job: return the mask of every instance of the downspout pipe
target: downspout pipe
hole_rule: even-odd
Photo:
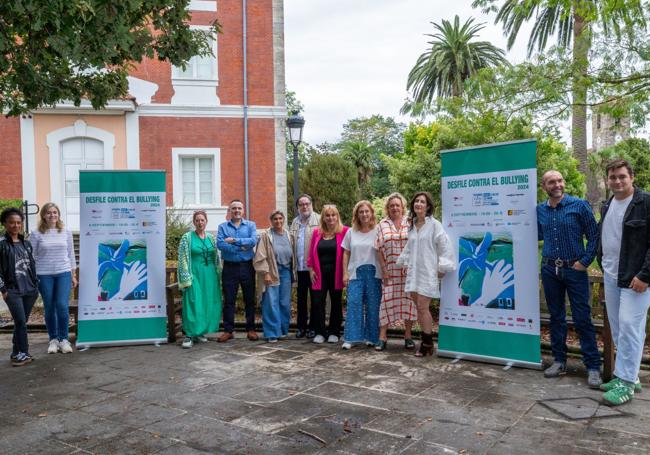
[[[242,37],[243,55],[243,116],[244,138],[244,167],[245,189],[245,205],[246,217],[250,218],[249,185],[249,154],[248,131],[248,99],[247,76],[247,0],[242,0],[243,20],[242,27],[243,33]]]

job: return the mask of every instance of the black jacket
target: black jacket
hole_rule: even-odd
[[[0,239],[0,292],[4,293],[10,290],[18,290],[15,275],[15,256],[13,250],[13,242],[8,233]],[[37,284],[38,282],[31,243],[20,234],[19,237],[29,255],[30,261],[30,274],[34,283]]]
[[[622,288],[628,288],[634,276],[646,283],[650,283],[650,194],[635,187],[632,199],[624,215],[618,275],[618,286]],[[611,198],[601,206],[601,215],[599,226],[601,235],[598,248],[598,263],[602,266],[602,230],[603,222],[612,199]]]

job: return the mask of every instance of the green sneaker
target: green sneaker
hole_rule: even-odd
[[[633,398],[634,394],[634,385],[628,385],[619,379],[619,384],[607,392],[603,394],[603,399],[608,403],[612,405],[620,405],[629,402]]]
[[[610,381],[600,385],[600,390],[607,392],[611,390],[617,386],[621,381],[619,378],[615,377]],[[642,387],[639,379],[637,377],[637,379],[634,385],[634,393],[641,393],[642,391]]]

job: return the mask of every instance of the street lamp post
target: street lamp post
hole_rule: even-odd
[[[305,122],[304,118],[302,116],[295,114],[288,117],[286,122],[289,133],[289,140],[293,148],[293,183],[294,203],[296,202],[299,195],[298,176],[298,150],[299,146],[302,141],[302,135]]]

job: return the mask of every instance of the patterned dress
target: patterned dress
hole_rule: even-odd
[[[405,269],[395,264],[408,240],[408,227],[407,218],[403,217],[399,230],[390,219],[383,219],[379,224],[376,246],[384,261],[388,275],[384,281],[380,311],[380,326],[393,325],[398,321],[405,320],[417,321],[417,312],[415,304],[404,291],[406,279]]]

